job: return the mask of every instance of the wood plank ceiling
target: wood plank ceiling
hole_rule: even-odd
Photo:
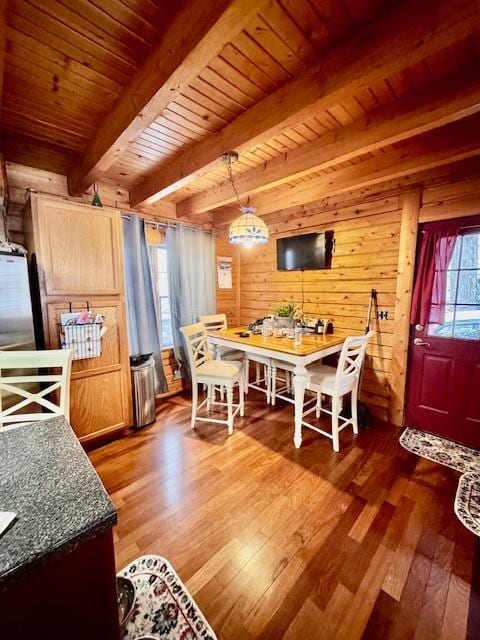
[[[176,203],[180,214],[190,216],[226,206],[224,220],[232,200],[225,187],[225,168],[208,157],[218,145],[242,138],[229,135],[238,120],[258,113],[268,97],[280,112],[289,99],[291,116],[256,134],[239,144],[240,158],[233,168],[245,195],[266,203],[272,191],[261,193],[266,186],[285,190],[316,191],[300,185],[328,184],[327,177],[360,164],[367,167],[411,148],[410,136],[431,135],[427,132],[476,113],[479,102],[480,36],[473,17],[480,9],[478,0],[425,1],[414,15],[408,10],[416,3],[390,0],[271,0],[260,2],[224,0],[204,20],[192,44],[177,31],[200,5],[194,0],[173,3],[161,0],[17,0],[8,3],[1,133],[8,153],[42,167],[70,171],[74,190],[99,177],[130,189],[134,205],[161,191],[161,196]],[[376,63],[374,44],[383,52],[388,41],[381,29],[385,24],[392,32],[392,49],[401,45],[403,35],[413,43],[407,55]],[[391,121],[396,109],[406,120],[403,130],[398,123],[396,136],[376,139],[369,134],[373,124]],[[332,88],[330,78],[321,76],[336,65],[353,89],[341,92],[333,85],[331,100],[322,100],[321,82]],[[319,86],[318,94],[296,108],[289,87],[305,87],[309,72]],[[361,148],[336,151],[337,139],[363,129],[365,152]],[[357,51],[371,62],[363,80],[347,75],[356,62],[351,55]],[[314,157],[330,143],[330,154],[324,163],[304,164],[307,150]],[[157,60],[163,42],[175,54],[182,59],[169,64]],[[417,112],[430,112],[429,100],[437,104],[436,121]],[[120,132],[111,129],[112,114],[125,121]],[[468,152],[451,153],[453,160],[478,153],[472,143]],[[458,101],[445,111],[450,95]],[[427,38],[430,21],[436,37]],[[362,30],[371,28],[367,38],[361,38]],[[98,148],[109,135],[107,149]],[[170,91],[161,96],[162,85]],[[479,126],[472,120],[475,136]],[[159,113],[151,110],[164,104]]]

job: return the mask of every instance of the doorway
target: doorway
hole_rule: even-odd
[[[437,307],[436,313],[430,313],[424,323],[416,322],[411,330],[409,353],[409,376],[406,409],[406,425],[438,435],[475,448],[480,448],[480,216],[446,222],[425,224],[421,229],[422,235],[447,230],[454,235],[443,273],[442,299],[434,300],[435,292],[431,297],[431,308]],[[435,268],[435,278],[439,269]]]

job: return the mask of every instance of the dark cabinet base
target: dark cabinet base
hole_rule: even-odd
[[[72,551],[36,569],[0,594],[0,619],[1,637],[6,639],[27,640],[34,638],[47,638],[51,640],[118,640],[120,636],[116,595],[116,582],[112,531],[108,530],[93,539],[83,543]]]

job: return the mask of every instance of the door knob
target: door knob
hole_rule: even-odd
[[[415,338],[413,342],[415,346],[424,346],[430,348],[431,346],[432,345],[428,342],[423,341],[421,338]]]

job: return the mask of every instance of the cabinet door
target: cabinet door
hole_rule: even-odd
[[[107,330],[102,340],[101,356],[73,361],[70,391],[70,422],[77,436],[83,441],[104,433],[132,425],[131,388],[125,311],[123,302],[91,298],[90,303],[91,310],[104,316],[104,326]],[[65,303],[55,302],[47,304],[48,332],[48,347],[54,349],[60,346],[59,328],[60,314],[66,311]],[[72,311],[82,310],[80,305],[77,309],[74,304]]]
[[[108,295],[121,293],[123,285],[120,213],[116,211],[61,201],[38,200],[38,240],[40,252],[37,258],[44,277],[46,295]]]

